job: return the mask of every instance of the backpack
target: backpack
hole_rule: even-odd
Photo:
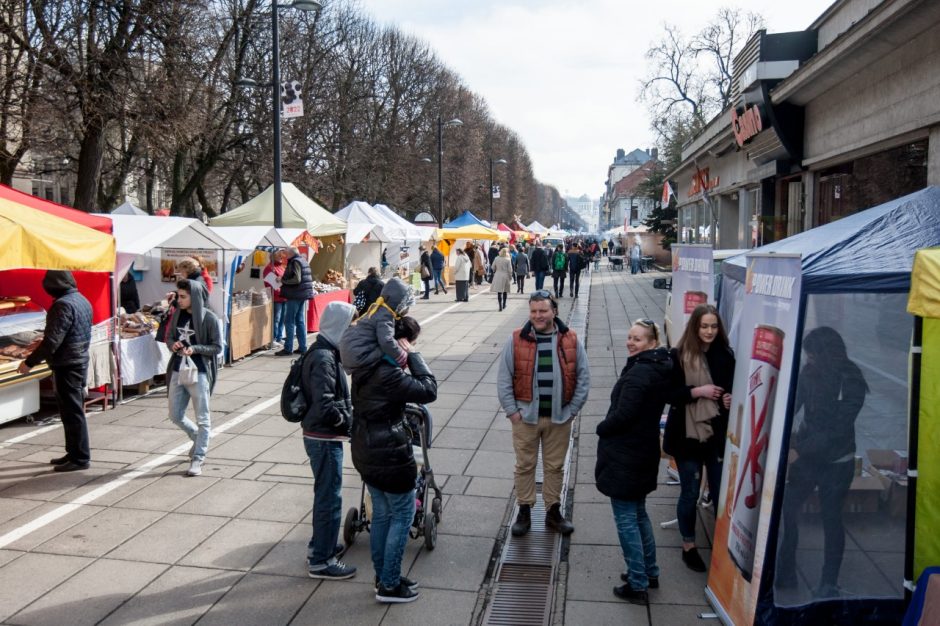
[[[304,382],[304,370],[303,363],[312,350],[309,350],[299,358],[293,361],[282,388],[280,400],[281,413],[285,420],[292,423],[298,423],[302,421],[309,407],[309,400]]]
[[[564,253],[558,253],[556,252],[553,256],[553,270],[565,270],[565,265],[566,257]]]

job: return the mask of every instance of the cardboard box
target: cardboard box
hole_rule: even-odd
[[[880,470],[884,470],[893,472],[899,475],[906,475],[908,463],[907,451],[903,450],[867,449],[868,458],[872,466]]]

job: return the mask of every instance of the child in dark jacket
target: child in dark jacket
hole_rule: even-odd
[[[397,278],[391,278],[384,287],[378,300],[368,309],[367,313],[344,333],[341,342],[340,351],[344,367],[351,373],[359,369],[369,368],[386,356],[399,365],[404,365],[407,360],[407,355],[394,338],[395,328],[395,321],[406,314],[415,301],[412,288]]]

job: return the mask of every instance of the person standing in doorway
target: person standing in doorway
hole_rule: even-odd
[[[307,302],[315,296],[312,273],[308,261],[296,248],[291,248],[284,273],[281,282],[281,295],[286,299],[285,308],[285,341],[284,348],[275,354],[279,356],[285,356],[293,354],[303,354],[307,348],[306,311]],[[299,350],[294,351],[294,339],[296,335]]]
[[[574,528],[561,511],[564,463],[568,451],[572,422],[587,400],[590,387],[590,374],[586,350],[576,334],[557,317],[557,304],[547,291],[539,290],[529,296],[529,321],[509,337],[499,358],[497,392],[500,404],[512,425],[512,435],[516,461],[514,475],[519,511],[510,531],[515,536],[525,535],[531,527],[531,509],[536,503],[535,474],[540,444],[544,477],[542,493],[546,512],[545,527],[565,535],[571,534]]]
[[[78,292],[75,280],[71,272],[60,270],[48,270],[42,281],[43,288],[54,300],[47,313],[44,334],[41,344],[19,365],[18,373],[25,374],[42,361],[46,361],[53,374],[54,390],[65,437],[65,455],[50,461],[56,472],[68,472],[88,469],[90,465],[90,447],[84,405],[84,392],[86,381],[93,316],[91,306],[87,299]]]

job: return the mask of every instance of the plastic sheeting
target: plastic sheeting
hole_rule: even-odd
[[[940,248],[921,250],[916,253],[912,269],[911,288],[908,303],[908,312],[912,314],[927,318],[940,318]]]
[[[918,441],[916,501],[916,511],[914,527],[914,578],[926,567],[940,564],[940,535],[937,531],[940,526],[940,457],[937,453],[940,448],[940,318],[924,318],[923,329],[918,426]]]

